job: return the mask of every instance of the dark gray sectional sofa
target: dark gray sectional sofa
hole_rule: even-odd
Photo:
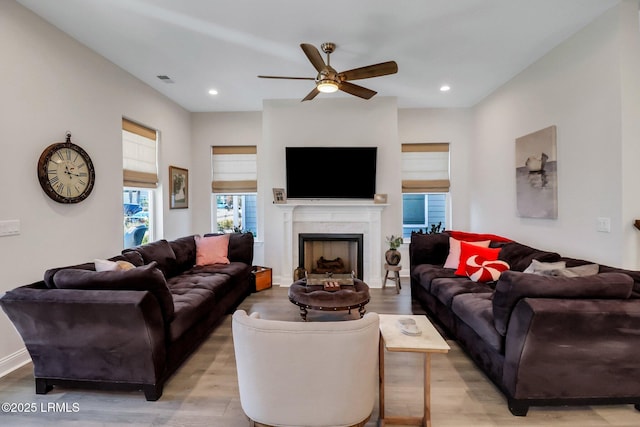
[[[640,272],[624,270],[600,265],[598,274],[584,277],[561,277],[523,273],[534,259],[545,262],[565,261],[567,268],[589,264],[588,261],[562,257],[557,253],[539,250],[516,242],[491,242],[490,247],[501,248],[499,258],[511,266],[495,283],[476,283],[466,277],[456,276],[453,269],[442,268],[449,253],[449,234],[412,234],[410,248],[411,297],[419,302],[431,318],[446,330],[505,395],[511,412],[515,415],[525,416],[530,406],[545,405],[610,404],[633,404],[640,411]]]
[[[19,332],[33,361],[37,394],[45,394],[54,386],[88,386],[105,389],[142,389],[150,402],[160,398],[166,380],[209,334],[223,316],[232,312],[243,299],[254,290],[251,272],[253,256],[253,237],[251,233],[235,233],[230,236],[228,251],[229,264],[196,266],[196,244],[193,235],[170,241],[162,240],[128,250],[110,259],[132,262],[137,268],[127,271],[95,272],[94,262],[48,270],[41,281],[9,291],[0,300],[0,304]]]

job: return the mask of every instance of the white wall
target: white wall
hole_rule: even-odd
[[[211,166],[211,147],[215,145],[256,145],[258,150],[258,162],[262,156],[262,112],[225,112],[223,113],[192,113],[192,141],[193,169],[191,174],[192,180],[192,205],[194,210],[193,227],[195,233],[202,234],[216,230],[212,223],[212,214],[214,210],[211,194],[212,171]],[[254,265],[264,265],[262,228],[263,229],[262,215],[259,215],[259,234],[255,240]],[[258,194],[258,211],[262,212],[261,205],[262,195]]]
[[[623,183],[635,185],[638,181],[638,169],[629,159],[622,161],[628,150],[637,158],[638,124],[630,125],[623,136],[621,117],[628,121],[639,120],[638,95],[622,104],[621,91],[624,86],[633,86],[637,94],[638,66],[622,81],[623,58],[628,55],[637,59],[638,17],[637,1],[633,0],[612,9],[546,55],[475,107],[475,139],[472,151],[471,226],[473,230],[503,234],[536,247],[552,249],[565,255],[585,258],[598,262],[630,267],[637,265],[637,260],[626,259],[623,251],[633,244],[625,244],[628,234],[634,237],[633,247],[638,243],[630,228],[631,215],[640,215],[637,203],[624,210],[625,199],[633,196],[631,191],[623,192]],[[557,125],[558,191],[558,219],[550,220],[519,218],[516,213],[515,168],[515,138],[552,125]],[[596,217],[611,217],[611,233],[596,232]],[[621,42],[622,30],[632,32],[625,35],[631,39],[626,45]],[[634,16],[622,19],[630,10]]]
[[[1,1],[0,6],[0,50],[3,56],[0,66],[0,153],[0,220],[16,219],[21,221],[21,235],[0,238],[0,294],[12,288],[42,279],[45,270],[52,267],[79,263],[118,254],[122,248],[122,155],[121,117],[125,116],[160,130],[159,171],[161,183],[166,183],[169,163],[188,168],[191,162],[189,113],[122,70],[86,48],[13,1]],[[92,158],[96,171],[96,183],[92,194],[83,202],[73,205],[64,205],[54,202],[45,195],[38,182],[36,167],[41,152],[51,143],[63,141],[67,130],[72,132],[72,141],[84,148]],[[28,358],[20,338],[4,313],[0,318],[0,375]],[[170,238],[186,234],[191,228],[191,210],[168,211],[164,184],[160,189],[161,197],[158,204],[164,225],[159,231],[160,236]]]

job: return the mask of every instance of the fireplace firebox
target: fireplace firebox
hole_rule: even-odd
[[[300,233],[298,236],[299,266],[303,268],[309,273],[325,273],[329,272],[342,273],[346,273],[355,272],[355,276],[361,280],[363,279],[363,234],[325,233]]]

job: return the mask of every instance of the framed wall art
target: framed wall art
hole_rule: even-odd
[[[273,203],[276,204],[282,204],[286,203],[286,197],[284,188],[273,188]]]
[[[170,209],[183,209],[189,207],[188,180],[188,171],[189,170],[173,166],[169,166],[169,185]]]
[[[533,218],[556,219],[558,215],[557,186],[556,126],[551,126],[516,139],[516,171],[517,209],[519,217]]]

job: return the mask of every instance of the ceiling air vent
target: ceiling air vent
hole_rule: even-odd
[[[174,83],[174,82],[169,76],[163,75],[159,75],[156,77],[165,83]]]

